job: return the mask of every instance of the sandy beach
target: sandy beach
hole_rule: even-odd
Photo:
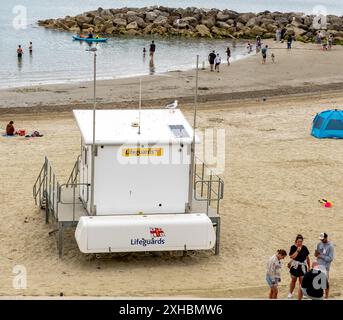
[[[199,71],[199,102],[210,102],[241,99],[294,94],[313,94],[320,91],[339,90],[343,89],[343,66],[341,62],[343,47],[336,45],[332,51],[322,52],[317,45],[294,42],[294,49],[289,53],[285,48],[287,44],[279,44],[268,40],[263,43],[270,45],[269,54],[274,53],[276,57],[276,63],[272,65],[270,57],[267,65],[261,65],[261,56],[252,56],[234,63],[228,68],[225,64],[226,57],[222,54],[221,73],[210,73],[207,68]],[[1,109],[29,107],[32,111],[53,110],[69,110],[75,107],[87,107],[93,102],[93,82],[75,83],[29,87],[0,90],[1,99],[0,104],[0,112],[6,112]],[[174,99],[178,99],[182,103],[190,103],[194,100],[195,74],[194,70],[178,72],[178,71],[142,77],[143,107],[156,106],[162,106]],[[134,108],[138,107],[139,87],[139,79],[135,78],[97,81],[97,92],[99,107],[129,107]],[[201,69],[203,61],[199,61]]]
[[[68,233],[65,243],[65,253],[62,259],[58,258],[55,237],[49,234],[51,226],[44,224],[43,213],[33,204],[32,187],[46,155],[51,160],[59,180],[63,182],[69,175],[80,149],[80,136],[71,112],[74,107],[89,107],[92,95],[91,83],[0,90],[0,126],[2,130],[9,120],[14,120],[16,125],[29,131],[38,130],[45,135],[41,138],[0,138],[0,215],[2,222],[0,226],[0,296],[59,296],[62,291],[65,296],[163,297],[167,296],[225,298],[267,298],[268,290],[265,280],[265,268],[267,260],[277,249],[283,248],[288,251],[297,233],[303,233],[312,258],[320,232],[327,232],[335,245],[336,251],[331,273],[332,297],[340,299],[343,288],[343,252],[340,244],[343,240],[341,195],[343,191],[341,182],[343,151],[340,140],[317,140],[310,135],[312,120],[316,113],[329,108],[341,108],[343,104],[343,66],[340,62],[343,48],[337,47],[328,52],[321,52],[317,46],[295,43],[295,49],[288,53],[283,45],[269,42],[276,57],[276,64],[261,65],[260,54],[226,67],[223,63],[221,73],[200,72],[200,99],[198,119],[199,129],[224,128],[226,137],[225,158],[225,195],[221,209],[222,224],[221,255],[216,257],[212,252],[195,252],[184,257],[167,253],[150,255],[136,254],[108,256],[100,259],[79,253],[72,231]],[[194,84],[194,70],[144,77],[143,107],[160,106],[178,97],[187,119],[192,120]],[[98,82],[99,107],[136,107],[138,94],[138,78]],[[26,290],[17,290],[12,287],[14,265],[25,265],[28,277]],[[285,298],[290,279],[288,269],[283,267],[280,298]],[[317,202],[322,198],[330,199],[335,205],[328,210]]]

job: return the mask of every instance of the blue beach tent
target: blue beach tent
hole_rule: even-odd
[[[343,139],[343,110],[333,109],[335,110],[327,110],[317,114],[313,121],[312,130],[311,134],[317,138],[332,138]]]

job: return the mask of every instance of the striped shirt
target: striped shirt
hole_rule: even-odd
[[[281,260],[278,259],[276,254],[275,253],[269,260],[267,264],[267,276],[271,277],[272,280],[277,282],[280,278],[281,280],[281,272],[282,264]]]

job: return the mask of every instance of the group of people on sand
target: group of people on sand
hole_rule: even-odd
[[[334,38],[332,34],[330,34],[327,36],[326,36],[321,32],[323,31],[318,31],[316,35],[316,44],[320,45],[323,51],[324,50],[330,50],[332,47],[334,42]]]
[[[22,45],[18,45],[17,51],[17,55],[18,59],[22,59],[23,53],[24,55],[24,49],[23,51]],[[29,42],[28,50],[30,55],[32,55],[33,51],[33,46],[32,42]]]
[[[26,131],[21,129],[17,131],[14,126],[14,121],[12,120],[7,124],[6,129],[6,133],[5,135],[10,137],[13,136],[19,135],[19,136],[32,137],[43,137],[43,135],[39,133],[41,132],[35,131],[31,134],[27,134],[24,132]]]
[[[328,234],[324,232],[320,234],[319,239],[320,240],[314,252],[315,258],[311,265],[310,252],[307,247],[303,244],[304,240],[303,236],[299,233],[296,237],[295,242],[290,248],[288,255],[290,259],[287,265],[288,266],[291,278],[288,295],[288,299],[292,299],[294,290],[298,281],[299,287],[297,296],[299,301],[305,297],[314,300],[328,299],[329,295],[329,279],[330,267],[334,257],[334,247],[332,243],[328,238]],[[269,296],[270,299],[277,299],[278,293],[278,288],[281,278],[282,260],[286,258],[287,252],[283,249],[279,249],[269,260],[267,264],[266,280],[270,289]]]
[[[210,67],[210,71],[213,72],[215,71],[220,72],[221,59],[220,54],[215,52],[215,50],[214,50],[209,54],[208,59]],[[230,66],[231,52],[231,51],[230,47],[227,47],[226,52],[225,50],[227,61],[227,65]]]

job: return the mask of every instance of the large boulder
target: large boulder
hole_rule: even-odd
[[[239,15],[237,19],[237,21],[242,23],[245,24],[250,20],[250,19],[255,17],[255,14],[251,13],[245,13],[240,15]]]
[[[148,22],[152,22],[158,17],[156,13],[154,12],[146,12],[145,16],[145,20]]]
[[[216,20],[214,16],[209,16],[209,17],[202,19],[201,24],[202,24],[209,28],[210,29],[214,26],[216,25]]]
[[[75,17],[75,19],[78,25],[81,26],[86,23],[90,24],[91,22],[92,24],[93,18],[91,17],[89,17],[85,15],[79,15]]]
[[[217,15],[216,18],[218,21],[227,21],[230,17],[230,15],[226,14],[224,14],[224,13],[220,11]]]
[[[259,25],[259,21],[257,17],[252,17],[246,24],[247,27],[251,28],[255,26],[255,25]]]
[[[196,18],[194,17],[185,17],[181,19],[181,23],[187,23],[187,24],[195,27],[196,26],[198,22]]]
[[[245,26],[243,23],[239,22],[238,23],[237,21],[236,26],[237,31],[243,30]]]
[[[255,26],[248,31],[247,32],[248,34],[246,35],[255,37],[257,36],[261,36],[265,33],[267,33],[267,30],[259,26]]]
[[[200,24],[202,25],[197,25],[196,27],[196,31],[198,32],[201,37],[206,37],[210,38],[212,37],[211,34],[210,30],[206,25]]]
[[[82,29],[90,30],[94,30],[95,28],[95,26],[91,24],[85,23],[82,25]]]
[[[100,14],[100,18],[101,17],[105,20],[109,20],[113,18],[113,15],[111,11],[109,10],[102,10]]]
[[[168,18],[164,16],[159,16],[153,21],[154,25],[158,26],[162,25],[161,26],[168,24]]]
[[[131,29],[136,30],[139,28],[137,23],[138,22],[134,21],[130,23],[126,26],[126,30],[133,30]]]
[[[230,24],[229,26],[226,22],[221,21],[217,21],[216,25],[220,28],[224,29],[228,29],[230,28]]]
[[[283,16],[281,17],[279,17],[275,19],[276,24],[281,27],[286,26],[288,23],[289,25],[289,19],[287,17]]]
[[[140,28],[144,28],[146,27],[146,23],[143,18],[142,18],[138,16],[130,15],[127,17],[127,21],[128,23],[137,22],[137,23],[139,27]]]
[[[104,24],[106,20],[100,16],[95,16],[93,20],[93,24],[96,26],[97,25]]]
[[[297,37],[302,37],[300,36],[306,35],[307,31],[308,30],[306,30],[292,26],[293,25],[288,25],[285,33],[286,36],[290,35],[294,35],[297,39]]]
[[[78,27],[78,23],[76,22],[77,21],[71,18],[67,18],[69,19],[65,19],[64,22],[64,23],[69,29]]]
[[[229,16],[229,20],[230,19],[236,20],[238,18],[239,14],[238,12],[231,10],[224,10],[223,12],[224,14]]]
[[[291,23],[292,26],[298,28],[304,29],[307,30],[308,28],[306,25],[299,21],[295,20],[294,19]]]
[[[125,27],[127,26],[127,22],[126,19],[120,18],[117,18],[113,19],[113,24],[117,26],[121,26]]]

